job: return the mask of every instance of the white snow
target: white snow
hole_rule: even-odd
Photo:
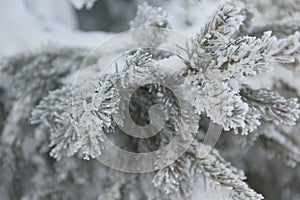
[[[112,34],[101,32],[91,32],[87,33],[76,29],[77,24],[74,11],[69,3],[65,0],[10,0],[9,3],[6,1],[0,1],[0,14],[1,12],[0,25],[1,29],[0,34],[0,42],[1,46],[0,51],[0,56],[8,56],[17,53],[37,48],[48,43],[54,43],[58,45],[67,45],[84,46],[92,48],[96,46]]]

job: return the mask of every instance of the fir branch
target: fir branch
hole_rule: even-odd
[[[271,36],[271,32],[266,32],[261,38],[249,37],[250,36],[241,37],[219,46],[213,56],[217,61],[215,65],[221,70],[226,73],[228,73],[229,78],[239,78],[249,76],[254,76],[260,73],[268,71],[271,69],[272,57],[275,46],[277,41],[276,38]],[[223,77],[227,78],[226,76]]]
[[[229,4],[225,4],[220,6],[217,11],[201,31],[200,33],[196,35],[194,39],[196,44],[197,42],[201,48],[206,49],[207,46],[212,45],[226,41],[226,38],[232,38],[239,30],[245,19],[245,15],[243,12],[243,10]]]
[[[191,148],[177,161],[169,167],[159,170],[155,175],[153,181],[156,187],[158,187],[165,195],[172,196],[170,199],[190,199],[189,194],[190,196],[191,189],[185,190],[185,188],[194,182],[197,174],[203,175],[204,177],[209,179],[216,187],[225,187],[231,189],[231,197],[234,199],[238,199],[243,200],[247,199],[251,200],[256,199],[263,199],[262,195],[258,194],[245,183],[245,177],[243,172],[235,168],[228,162],[223,159],[216,150],[211,151],[207,156],[203,157],[203,153],[208,147],[196,141]],[[186,169],[190,167],[190,171]]]
[[[31,123],[34,124],[42,123],[46,126],[50,128],[50,146],[53,147],[50,153],[51,156],[59,160],[66,155],[71,156],[76,152],[75,145],[77,134],[75,129],[72,125],[72,117],[71,113],[72,105],[72,92],[71,88],[64,88],[52,91],[40,102],[32,112]]]
[[[112,115],[116,110],[116,106],[118,99],[115,94],[115,89],[111,86],[113,86],[109,79],[112,78],[107,76],[102,80],[101,80],[96,88],[80,88],[78,92],[74,93],[70,88],[63,88],[49,93],[49,95],[43,99],[33,111],[31,121],[33,123],[41,123],[50,128],[51,138],[51,146],[54,147],[51,152],[50,155],[59,160],[62,156],[66,155],[70,156],[76,153],[80,150],[84,155],[84,159],[95,158],[101,154],[106,140],[106,135],[112,127]]]
[[[189,187],[191,186],[189,174],[187,173],[188,169],[187,168],[188,164],[186,159],[183,157],[174,162],[173,164],[167,167],[156,172],[153,178],[153,182],[154,186],[160,190],[164,195],[169,196],[170,199],[190,199],[191,197],[191,191]]]
[[[210,117],[213,122],[223,126],[222,127],[226,130],[233,129],[240,127],[243,128],[245,125],[245,116],[248,110],[247,104],[242,101],[238,93],[231,88],[228,83],[223,82],[219,80],[215,77],[219,74],[212,71],[208,72],[210,73],[204,74],[200,73],[196,75],[191,75],[186,78],[185,88],[188,88],[189,93],[192,105],[195,107],[195,112],[199,114],[206,112],[208,117]]]
[[[245,126],[242,128],[239,127],[239,128],[234,129],[235,134],[240,133],[243,135],[249,135],[247,134],[251,133],[257,129],[261,124],[261,115],[257,113],[255,109],[253,109],[250,105],[248,108],[248,111],[245,116]]]
[[[254,90],[245,85],[244,84],[240,92],[240,93],[244,101],[248,103],[251,108],[258,114],[260,115],[263,120],[270,121],[278,125],[278,124],[295,125],[296,120],[299,118],[300,113],[299,106],[297,98],[286,99],[282,97],[275,95],[272,91],[265,89]]]
[[[274,57],[275,62],[282,63],[296,63],[300,61],[300,33],[298,32],[294,33],[294,34],[282,39],[278,40],[278,42],[276,46],[275,51],[273,54],[273,59]]]
[[[246,178],[243,171],[238,170],[231,165],[230,163],[225,161],[219,154],[216,150],[211,151],[204,159],[202,154],[201,149],[210,148],[200,143],[195,143],[186,154],[190,160],[191,164],[191,167],[195,174],[201,174],[213,181],[216,185],[220,185],[226,187],[232,188],[232,197],[235,199],[245,200],[247,199],[251,200],[258,199],[263,199],[262,195],[257,193],[247,185],[244,181]]]

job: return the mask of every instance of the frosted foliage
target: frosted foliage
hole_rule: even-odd
[[[296,33],[292,34],[285,38],[279,40],[277,46],[277,51],[275,55],[279,55],[275,57],[275,60],[281,63],[295,63],[299,62],[300,58],[300,33],[298,32],[294,32]]]
[[[245,76],[255,76],[255,75],[269,70],[272,59],[272,52],[276,43],[276,39],[273,37],[271,37],[271,32],[263,34],[262,38],[248,37],[241,37],[234,40],[229,40],[227,44],[221,45],[219,47],[221,51],[219,55],[217,54],[218,59],[217,63],[217,67],[222,70],[228,70],[230,76],[238,78]]]
[[[205,46],[207,42],[214,40],[217,41],[222,39],[226,39],[225,37],[223,38],[219,38],[219,36],[225,36],[228,38],[234,37],[234,35],[238,33],[244,20],[245,20],[245,14],[242,9],[236,7],[232,5],[227,5],[227,4],[219,7],[217,11],[211,19],[209,23],[206,24],[199,34],[197,34],[198,41],[200,44]]]
[[[181,183],[187,182],[187,175],[185,171],[186,164],[185,164],[183,159],[179,159],[173,164],[167,168],[158,171],[155,175],[153,179],[154,186],[161,189],[164,194],[167,195],[171,195],[175,193],[179,193],[184,191],[182,187]],[[188,197],[186,193],[181,195]]]
[[[253,111],[260,115],[260,117],[267,121],[271,121],[277,125],[282,124],[291,125],[295,125],[296,120],[298,119],[300,114],[298,100],[297,98],[285,99],[286,98],[276,96],[273,92],[266,89],[256,90],[252,90],[248,87],[244,87],[241,91],[241,94],[243,97],[249,104],[252,107]]]
[[[208,148],[200,144],[196,144],[192,148],[192,153],[188,152],[188,156],[191,161],[191,166],[195,173],[200,173],[209,178],[213,182],[220,185],[232,188],[232,195],[233,199],[263,199],[262,195],[257,193],[246,184],[242,181],[245,180],[244,172],[237,169],[232,166],[221,157],[217,151],[212,151],[206,158],[201,158],[202,153],[201,148],[203,149]]]
[[[73,94],[71,88],[63,88],[50,93],[49,96],[45,97],[33,111],[31,121],[33,123],[37,123],[41,122],[50,128],[51,136],[51,146],[55,147],[51,151],[50,155],[59,160],[62,156],[66,155],[70,156],[79,151],[82,153],[85,159],[95,158],[100,155],[105,143],[107,134],[112,125],[111,116],[116,110],[114,106],[116,104],[116,100],[110,100],[113,96],[114,90],[109,83],[100,82],[98,86],[93,89],[88,95],[82,98],[81,90]]]
[[[155,78],[153,74],[154,72],[155,74],[155,69],[154,69],[156,64],[149,53],[144,53],[140,48],[137,52],[132,55],[127,56],[126,59],[126,65],[123,71],[120,75],[121,76],[120,81],[121,85],[119,86],[124,89],[132,87],[136,85],[143,85],[144,81],[144,77],[146,77],[149,79]]]
[[[75,77],[81,63],[88,54],[88,49],[64,46],[60,47],[50,45],[33,52],[28,52],[10,57],[1,60],[2,72],[1,83],[9,80],[3,87],[4,98],[0,97],[0,103],[5,105],[5,124],[1,127],[0,154],[0,173],[4,180],[0,182],[0,192],[7,199],[86,199],[115,200],[126,199],[135,200],[146,199],[150,200],[217,199],[260,200],[263,196],[247,185],[244,171],[232,166],[237,165],[251,176],[250,185],[262,189],[251,181],[256,179],[253,169],[262,168],[266,161],[256,162],[259,158],[269,154],[280,158],[286,164],[295,168],[300,161],[299,119],[300,113],[298,98],[300,96],[299,87],[295,86],[300,49],[300,33],[290,28],[284,33],[272,33],[267,27],[281,26],[282,21],[260,27],[251,26],[250,14],[255,14],[254,9],[233,0],[229,3],[221,4],[214,13],[185,46],[179,48],[187,54],[186,60],[174,53],[166,53],[159,49],[134,49],[117,58],[115,69],[106,74],[97,77],[102,59],[108,59],[115,56],[121,52],[103,52],[98,60],[93,60],[80,70],[83,80],[78,80],[77,84],[71,85],[71,81]],[[107,146],[108,138],[126,150],[139,153],[152,152],[166,146],[180,131],[184,132],[177,137],[180,142],[195,140],[181,157],[168,166],[161,168],[159,161],[166,162],[170,161],[178,149],[173,149],[155,154],[153,164],[156,171],[143,174],[128,174],[114,171],[104,167],[97,161]],[[141,46],[159,46],[166,38],[166,28],[171,28],[167,11],[144,3],[138,7],[136,18],[130,24],[132,29],[155,27],[154,32],[140,31],[134,41],[126,41],[130,47],[136,42]],[[167,120],[161,132],[150,138],[143,139],[131,138],[118,128],[114,116],[127,108],[121,98],[130,98],[130,114],[133,121],[145,123],[154,120],[148,114],[152,105],[159,104],[167,114]],[[219,142],[216,147],[221,150],[212,150],[203,140],[210,121],[218,125],[227,133],[221,135],[226,139]],[[284,73],[267,79],[271,86],[267,89],[259,85],[263,82],[259,77],[272,70]],[[91,8],[96,0],[69,0],[78,9]],[[247,152],[251,145],[256,149],[263,149],[263,153],[241,157],[242,152]],[[131,98],[127,92],[138,86],[140,87]],[[279,5],[277,0],[269,0],[276,2],[275,6],[287,8],[289,4],[283,3]],[[165,84],[174,85],[173,90],[161,86]],[[277,17],[289,21],[280,11]],[[120,154],[116,159],[126,165]],[[146,82],[155,82],[145,86]],[[241,142],[244,149],[238,147]],[[182,105],[186,110],[180,111]],[[272,175],[263,178],[269,179]]]
[[[243,11],[231,6],[225,6],[220,6],[216,13],[201,31],[193,39],[192,44],[189,44],[187,50],[190,60],[186,80],[186,87],[193,91],[191,96],[192,102],[198,113],[205,111],[214,122],[223,126],[224,130],[234,129],[236,133],[240,132],[243,134],[254,131],[260,124],[260,118],[258,113],[250,107],[248,102],[241,98],[239,82],[249,76],[255,76],[272,69],[272,64],[276,62],[283,63],[292,63],[296,61],[299,49],[297,34],[285,39],[278,39],[269,32],[264,33],[262,37],[237,36],[245,17]],[[282,99],[282,103],[287,105],[283,110],[290,109],[287,107],[293,107],[296,112],[291,110],[287,111],[288,115],[292,118],[287,117],[286,122],[290,120],[290,124],[298,118],[298,106],[297,99],[291,100],[287,100],[282,97],[277,97]],[[270,119],[283,117],[281,112],[277,111]],[[269,94],[272,98],[276,98],[274,94]],[[285,45],[290,43],[290,47]],[[284,106],[282,104],[278,110]]]
[[[71,156],[76,152],[74,144],[77,136],[74,126],[70,126],[72,119],[71,114],[71,108],[72,94],[70,88],[63,88],[61,89],[50,92],[48,96],[43,99],[37,107],[33,110],[32,114],[31,123],[37,123],[42,122],[50,128],[51,137],[50,138],[51,141],[50,146],[53,147],[50,153],[51,156],[59,160],[65,155]]]
[[[208,147],[200,143],[194,143],[193,145],[184,156],[184,157],[167,168],[161,170],[156,173],[153,180],[155,186],[161,190],[164,194],[168,195],[169,199],[192,199],[192,191],[186,188],[184,184],[189,188],[189,184],[193,184],[198,175],[204,177],[205,183],[203,184],[207,186],[213,184],[215,188],[230,188],[231,190],[230,194],[223,193],[222,198],[229,199],[238,199],[242,200],[247,199],[263,199],[262,195],[258,194],[245,183],[244,184],[245,177],[243,172],[233,167],[221,157],[217,151],[211,152],[207,157],[203,158],[202,157],[204,150]]]
[[[264,120],[291,125],[299,118],[299,107],[297,99],[286,99],[264,89],[253,91],[247,86],[240,84],[244,77],[256,75],[272,69],[273,62],[288,63],[295,62],[298,50],[297,39],[297,34],[286,39],[278,39],[267,32],[260,37],[238,36],[245,19],[244,11],[231,5],[225,5],[220,7],[216,13],[198,35],[192,38],[192,43],[186,49],[190,59],[186,64],[184,70],[175,75],[186,90],[185,97],[194,108],[193,112],[197,115],[205,113],[213,122],[222,126],[225,131],[233,130],[237,133],[245,135],[256,130]],[[162,74],[157,69],[159,62],[152,58],[151,53],[145,53],[141,49],[129,54],[123,61],[122,70],[104,78],[96,88],[83,86],[72,96],[74,112],[60,112],[61,108],[68,107],[69,102],[63,100],[69,95],[66,88],[49,94],[36,108],[33,112],[32,119],[33,123],[39,122],[50,127],[52,151],[50,155],[58,159],[62,158],[65,154],[69,156],[79,152],[84,159],[97,158],[105,146],[107,134],[113,131],[112,114],[117,111],[116,104],[122,92],[137,85],[142,85],[145,80],[155,80],[168,81],[169,74]],[[245,177],[243,173],[230,165],[215,150],[206,157],[202,158],[202,150],[208,147],[196,142],[183,157],[170,166],[156,172],[152,178],[154,195],[146,194],[151,199],[161,198],[172,199],[192,198],[192,189],[189,189],[195,180],[197,173],[209,179],[216,187],[231,189],[230,196],[234,199],[262,199],[261,195],[252,190],[244,181]],[[139,7],[136,18],[131,24],[132,28],[156,27],[161,28],[168,27],[167,16],[161,8],[156,8],[145,4]],[[119,198],[122,184],[117,184],[108,188],[106,194],[98,198]],[[199,127],[195,121],[189,119],[186,134],[181,138],[188,137]],[[166,90],[161,90],[161,97],[166,98],[165,105],[170,108],[174,106]],[[167,124],[166,135],[173,135],[172,131],[177,129],[170,124]],[[154,34],[158,46],[163,33]],[[176,112],[168,119],[176,121]],[[278,141],[270,136],[264,135],[270,141]],[[49,107],[52,101],[60,107]],[[151,98],[139,100],[147,102],[155,96],[150,96]],[[146,145],[139,149],[147,149],[152,147]],[[287,43],[291,44],[290,50],[286,45]],[[146,35],[139,35],[143,40]],[[45,112],[47,107],[53,109]],[[160,139],[168,140],[168,136]],[[224,193],[224,198],[229,196]],[[264,103],[270,101],[270,105]]]
[[[216,80],[209,79],[201,74],[199,74],[195,77],[191,76],[191,83],[188,79],[187,85],[192,85],[194,91],[192,96],[193,100],[193,104],[195,107],[197,112],[201,113],[206,110],[207,115],[216,123],[222,125],[225,130],[240,127],[244,127],[244,123],[245,115],[249,107],[242,101],[237,92],[231,89],[227,83],[215,81]]]
[[[261,121],[261,115],[254,110],[253,108],[249,107],[247,114],[246,112],[245,121],[245,127],[242,129],[235,129],[235,131],[236,133],[241,132],[242,135],[248,135],[246,134],[251,133],[258,128],[261,124],[260,119]]]

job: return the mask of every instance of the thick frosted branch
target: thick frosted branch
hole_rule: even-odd
[[[200,47],[205,48],[210,45],[216,43],[223,42],[221,41],[228,40],[225,38],[229,38],[234,37],[234,36],[239,30],[245,19],[245,15],[242,10],[234,6],[227,4],[220,6],[217,11],[214,15],[201,31],[200,33],[196,35],[194,39],[200,46]]]
[[[110,131],[112,124],[112,113],[116,111],[116,103],[118,100],[114,94],[114,89],[106,76],[105,80],[102,80],[97,87],[81,88],[79,92],[74,93],[70,88],[63,88],[49,93],[49,95],[43,99],[33,111],[31,121],[33,123],[41,123],[49,127],[51,131],[51,146],[55,147],[51,151],[50,155],[58,159],[65,155],[71,156],[79,150],[83,153],[85,159],[94,158],[98,157],[105,145],[106,137],[105,135]]]

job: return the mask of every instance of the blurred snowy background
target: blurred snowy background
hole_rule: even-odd
[[[81,5],[80,1],[75,1],[74,5],[67,0],[14,0],[6,1],[2,0],[0,3],[0,10],[1,14],[0,23],[1,26],[0,39],[1,44],[0,55],[9,55],[26,50],[33,49],[49,43],[58,43],[62,45],[75,45],[93,47],[100,43],[113,33],[128,30],[130,21],[135,17],[137,6],[143,2],[142,0],[103,0],[97,1],[93,7],[89,9],[84,8],[80,10],[75,9],[79,2],[79,9]],[[160,1],[152,0],[148,2],[154,5],[162,6],[168,11],[173,12],[173,21],[176,26],[176,30],[186,33],[194,33],[203,22],[216,4],[212,0],[207,7],[207,2],[200,6],[202,12],[198,12],[196,8],[189,8],[192,4],[186,3],[189,1],[170,1],[164,0]],[[197,18],[196,22],[192,22],[193,18]],[[186,15],[186,9],[191,11]]]

